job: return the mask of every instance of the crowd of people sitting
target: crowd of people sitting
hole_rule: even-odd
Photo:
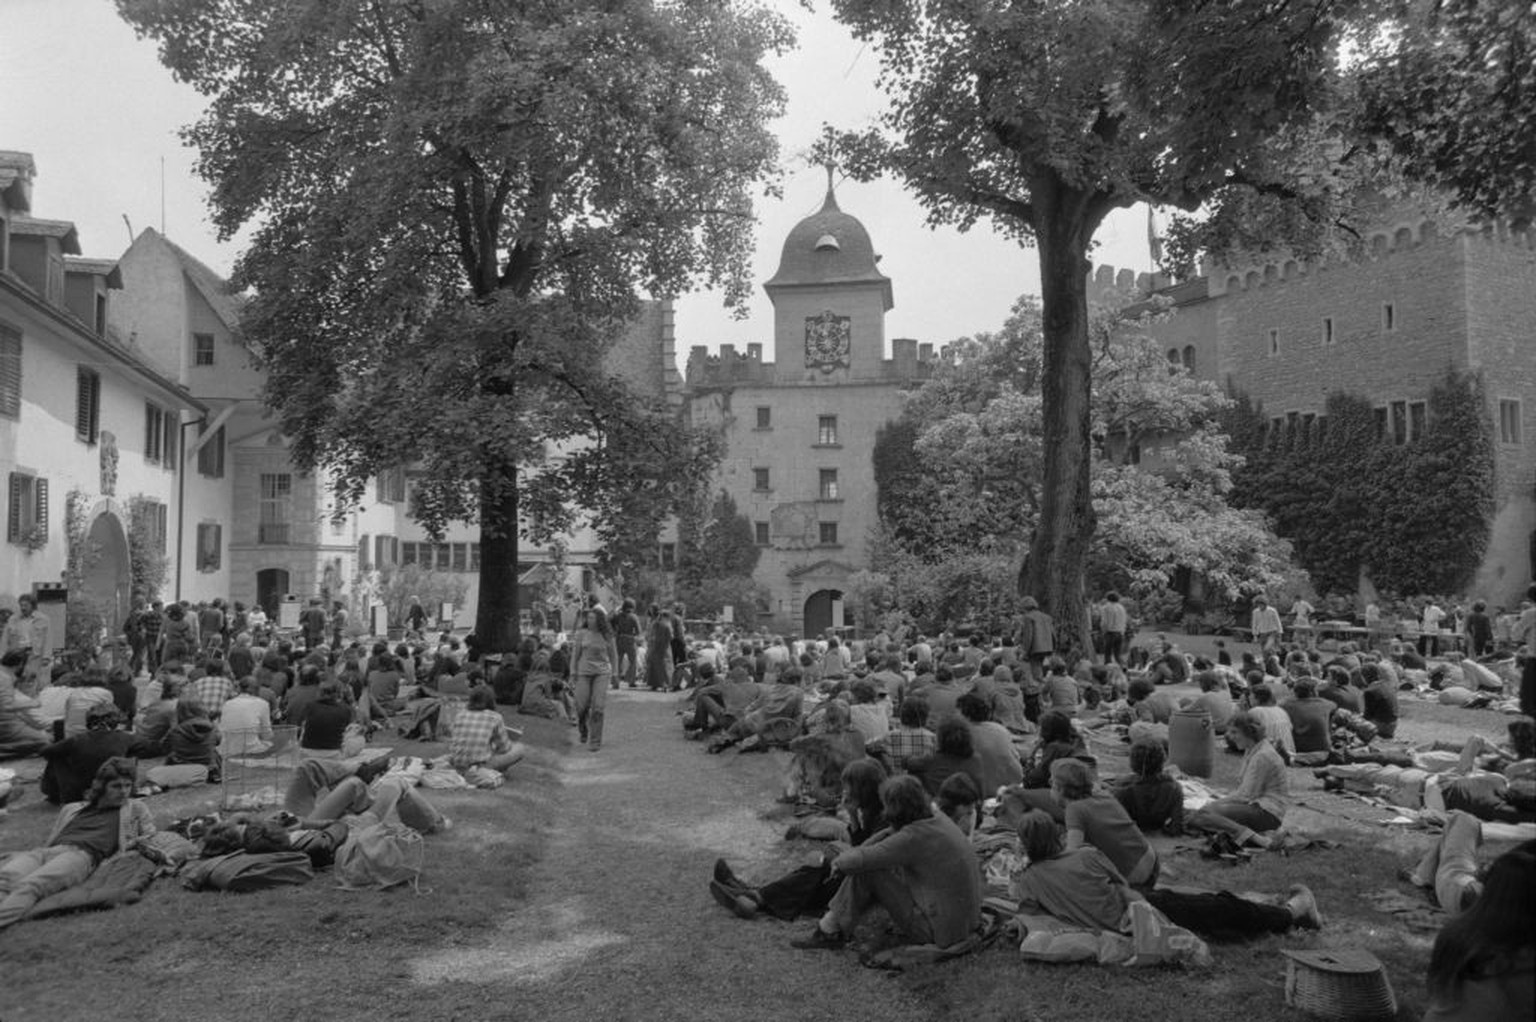
[[[295,778],[282,795],[284,823],[274,825],[270,814],[226,817],[220,830],[199,837],[207,851],[298,849],[327,864],[354,831],[338,822],[387,818],[425,835],[452,824],[416,789],[414,780],[391,774],[388,756],[370,758],[369,737],[394,725],[400,734],[445,743],[441,769],[459,773],[470,786],[493,787],[524,757],[520,731],[507,725],[481,663],[471,661],[467,645],[445,634],[439,644],[348,641],[331,647],[331,634],[285,636],[263,627],[261,646],[251,632],[237,632],[226,647],[222,633],[211,629],[186,645],[162,641],[135,674],[133,652],[124,640],[95,654],[40,658],[29,647],[11,649],[0,656],[0,758],[40,756],[44,762],[37,787],[44,799],[62,807],[55,831],[45,847],[4,857],[0,872],[0,927],[16,922],[43,899],[82,882],[100,863],[154,832],[146,801],[131,795],[152,795],[162,788],[218,781],[231,759],[248,763],[281,756]],[[112,826],[97,820],[109,815],[124,822],[119,841]],[[166,616],[168,625],[190,617],[177,605]]]
[[[1345,643],[1327,654],[1306,641],[1243,654],[1235,663],[1220,644],[1213,660],[1186,656],[1165,639],[1070,664],[1050,649],[977,633],[964,637],[878,636],[868,643],[723,642],[700,661],[683,715],[684,735],[715,754],[780,746],[793,753],[780,796],[798,814],[786,837],[824,840],[819,860],[777,877],[745,879],[721,859],[707,885],[713,898],[739,918],[815,919],[815,926],[791,944],[806,949],[848,947],[867,909],[883,907],[896,943],[942,955],[972,946],[1004,916],[1108,934],[1130,935],[1140,912],[1214,942],[1323,926],[1323,909],[1303,884],[1270,898],[1162,887],[1157,835],[1206,835],[1212,847],[1263,849],[1280,843],[1294,799],[1292,766],[1372,763],[1396,732],[1404,674],[1432,667],[1412,645],[1363,650]],[[1430,966],[1435,1018],[1529,1017],[1536,955],[1530,916],[1536,841],[1506,853],[1488,873],[1490,884],[1525,893],[1520,910],[1481,899],[1475,854],[1483,819],[1536,821],[1536,724],[1517,716],[1507,746],[1473,736],[1459,751],[1461,761],[1441,786],[1450,812],[1444,836],[1410,875],[1457,918],[1439,938]],[[1168,725],[1175,713],[1202,712],[1221,743],[1240,758],[1236,788],[1189,807],[1178,771],[1169,772]],[[1114,777],[1100,777],[1106,755],[1121,741],[1128,767]],[[1501,799],[1498,813],[1473,798],[1495,788]],[[1468,917],[1498,920],[1492,933],[1474,931]]]

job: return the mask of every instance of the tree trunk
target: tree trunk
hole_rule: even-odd
[[[1057,651],[1075,657],[1092,653],[1084,586],[1085,563],[1096,521],[1091,502],[1091,354],[1087,300],[1088,246],[1100,215],[1095,216],[1096,196],[1048,181],[1035,184],[1031,196],[1039,213],[1036,231],[1041,277],[1044,345],[1042,397],[1044,463],[1039,521],[1020,578],[1021,595],[1033,596],[1054,620]]]
[[[514,467],[487,466],[487,477],[481,484],[480,525],[481,561],[479,575],[479,591],[474,635],[484,652],[507,653],[516,651],[520,640],[518,570],[518,496]]]

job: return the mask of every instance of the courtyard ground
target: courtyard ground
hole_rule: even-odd
[[[705,885],[714,859],[726,856],[744,878],[768,878],[815,855],[810,842],[786,842],[773,802],[785,761],[781,753],[710,756],[680,737],[675,697],[623,691],[610,702],[608,743],[597,755],[574,746],[566,727],[520,717],[535,751],[507,786],[493,792],[428,793],[456,822],[451,833],[428,837],[421,892],[343,893],[323,874],[308,886],[249,895],[193,893],[159,880],[140,904],[109,912],[26,923],[0,934],[0,1017],[4,1022],[200,1018],[619,1020],[1020,1020],[1160,1019],[1303,1018],[1283,1006],[1284,947],[1365,947],[1385,962],[1406,1018],[1416,1018],[1424,1003],[1423,974],[1434,930],[1411,928],[1372,900],[1381,893],[1414,896],[1393,875],[1429,838],[1381,825],[1390,812],[1322,791],[1307,771],[1294,771],[1299,826],[1342,846],[1259,856],[1248,865],[1211,864],[1189,851],[1165,850],[1175,884],[1275,893],[1298,881],[1312,885],[1329,919],[1324,931],[1213,948],[1215,967],[1196,971],[1031,964],[1003,944],[960,962],[890,974],[862,968],[851,953],[795,952],[787,942],[809,923],[741,922],[712,902]],[[1498,736],[1507,717],[1405,703],[1413,733],[1459,740],[1472,731]],[[0,826],[0,849],[28,847],[43,840],[53,814],[31,788]],[[152,805],[163,821],[210,797],[208,790],[156,797]],[[1217,756],[1217,785],[1235,781],[1237,757]],[[399,742],[400,751],[432,751]]]

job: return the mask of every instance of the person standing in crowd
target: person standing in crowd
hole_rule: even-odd
[[[161,647],[165,621],[162,601],[156,600],[151,602],[139,620],[139,626],[142,632],[145,652],[145,666],[151,675],[158,672],[162,663]]]
[[[332,637],[332,648],[338,650],[342,648],[344,632],[349,622],[349,616],[344,603],[340,601],[333,601],[332,610],[329,621]]]
[[[1271,652],[1278,647],[1282,636],[1283,626],[1278,611],[1270,605],[1265,597],[1259,596],[1254,599],[1251,620],[1251,629],[1254,642],[1265,652]]]
[[[306,609],[301,616],[300,623],[304,636],[306,649],[312,651],[323,645],[327,623],[327,616],[319,598],[311,598]]]
[[[1421,656],[1430,657],[1439,655],[1439,634],[1441,623],[1447,615],[1433,600],[1426,600],[1421,612],[1419,650]]]
[[[634,599],[625,598],[620,611],[613,621],[616,651],[619,659],[612,678],[612,689],[620,688],[621,681],[631,689],[636,687],[637,664],[636,660],[641,629],[641,622],[635,611]]]
[[[406,623],[408,630],[419,633],[423,632],[427,619],[427,615],[418,596],[412,595],[410,599],[410,606],[406,613]]]
[[[1054,653],[1054,624],[1052,618],[1040,609],[1035,597],[1025,596],[1021,602],[1022,614],[1018,646],[1027,664],[1028,677],[1024,686],[1027,701],[1033,689],[1034,698],[1034,708],[1031,723],[1039,719],[1038,694],[1044,681],[1044,663]]]
[[[1303,596],[1299,596],[1292,602],[1291,611],[1293,618],[1293,630],[1296,641],[1309,647],[1314,645],[1314,629],[1312,618],[1315,609]]]
[[[49,630],[51,624],[46,616],[37,612],[36,600],[32,595],[24,593],[18,597],[19,612],[7,622],[4,633],[3,652],[22,651],[28,653],[28,662],[18,677],[18,690],[29,696],[36,696],[43,670],[51,655]]]
[[[645,674],[646,686],[653,691],[662,691],[670,687],[671,671],[669,667],[673,631],[670,613],[656,605],[651,605],[650,612],[651,624],[648,638]]]
[[[680,689],[690,670],[686,637],[685,618],[685,606],[681,603],[675,603],[673,609],[670,623],[672,631],[670,642],[670,651],[673,668],[672,675],[668,688],[673,691]]]
[[[1103,658],[1105,663],[1113,662],[1123,667],[1128,623],[1128,614],[1117,592],[1109,591],[1100,610],[1100,625],[1103,638]]]
[[[571,669],[580,742],[587,743],[591,752],[598,752],[602,744],[605,704],[608,690],[618,659],[615,634],[606,612],[601,606],[594,606],[582,612],[581,624],[572,638],[573,651]]]
[[[149,613],[143,594],[135,593],[132,599],[131,608],[123,623],[123,633],[128,640],[131,653],[129,665],[131,671],[135,676],[143,669],[146,659],[145,632],[142,624]]]
[[[221,601],[216,599],[210,603],[202,606],[198,615],[198,625],[203,647],[208,648],[212,646],[215,637],[222,638],[225,621],[225,617],[221,607]]]

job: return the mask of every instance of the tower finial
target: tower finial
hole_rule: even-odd
[[[830,158],[823,163],[827,178],[827,190],[822,211],[835,211],[839,209],[835,197],[834,177],[836,165]]]

